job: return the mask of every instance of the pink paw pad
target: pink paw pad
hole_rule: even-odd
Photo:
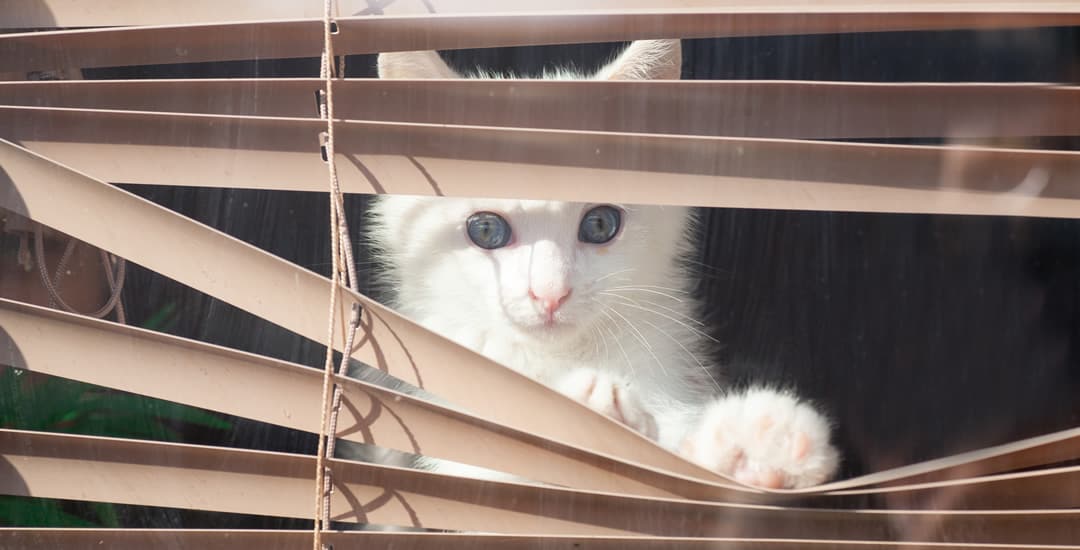
[[[801,488],[823,483],[835,474],[839,459],[838,453],[829,443],[829,426],[827,420],[809,405],[788,393],[759,389],[740,394],[730,394],[712,403],[703,415],[700,426],[688,435],[681,448],[684,455],[702,465],[744,484],[769,489]]]

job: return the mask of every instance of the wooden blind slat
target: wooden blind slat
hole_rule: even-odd
[[[455,115],[444,111],[435,103],[448,103],[434,96],[436,85],[401,82],[362,87],[343,82],[355,96],[390,91],[400,103],[384,100],[385,109],[373,109],[374,101],[361,102],[341,116],[379,121],[460,125],[442,129],[422,124],[341,123],[353,145],[338,148],[355,169],[346,179],[351,191],[388,192],[416,192],[454,195],[491,194],[494,187],[477,177],[481,172],[497,178],[500,169],[508,173],[529,164],[550,170],[533,172],[534,177],[545,180],[561,176],[562,189],[545,189],[539,198],[590,200],[592,195],[570,190],[597,179],[630,180],[632,188],[618,199],[630,202],[670,202],[682,199],[643,200],[657,189],[656,174],[686,187],[667,187],[698,204],[734,206],[800,207],[823,208],[815,197],[838,209],[1029,215],[1079,217],[1080,195],[1072,184],[1080,173],[1077,154],[967,147],[943,148],[798,143],[787,140],[699,140],[629,134],[713,134],[731,137],[862,138],[890,137],[1075,135],[1078,123],[1074,89],[1036,86],[993,89],[994,95],[978,96],[981,91],[907,86],[908,94],[895,99],[902,107],[887,113],[896,119],[857,115],[850,109],[862,104],[868,109],[882,103],[881,88],[834,87],[829,91],[849,94],[844,97],[812,95],[823,88],[804,83],[797,87],[789,83],[729,83],[726,90],[671,83],[650,83],[637,86],[609,86],[621,94],[606,105],[621,110],[644,101],[663,86],[672,103],[656,106],[655,117],[626,117],[622,126],[605,126],[596,105],[582,105],[582,113],[568,112],[565,120],[501,116],[511,109],[491,109],[485,119],[481,95],[471,95],[487,86],[488,99],[510,106],[524,104],[540,113],[551,108],[555,93],[581,94],[566,82],[546,89],[550,95],[526,96],[511,83],[453,83],[464,105],[475,105]],[[823,538],[840,530],[844,535],[879,540],[898,538],[934,541],[1072,543],[1080,539],[1080,512],[1016,511],[923,514],[904,512],[834,512],[710,505],[672,500],[642,499],[532,487],[453,481],[424,474],[334,461],[337,469],[344,471],[338,507],[353,504],[354,516],[341,519],[443,527],[505,530],[509,532],[604,533],[638,532],[708,536],[806,536],[806,525],[813,525]],[[415,3],[400,2],[387,11],[388,17],[342,17],[338,53],[622,40],[636,38],[732,36],[909,30],[1013,28],[1080,24],[1080,9],[1072,2],[999,3],[989,7],[977,7],[969,1],[934,5],[918,0],[901,9],[889,2],[864,3],[863,7],[847,1],[753,5],[688,0],[660,7],[644,0],[612,4],[605,0],[578,7],[557,1],[540,4],[524,1],[515,10],[548,10],[548,14],[471,14],[493,9],[490,2],[449,1],[437,2],[437,15],[428,15]],[[257,513],[305,518],[311,512],[300,495],[308,489],[311,464],[270,453],[241,455],[236,451],[198,449],[179,445],[164,451],[149,444],[86,439],[62,441],[51,435],[5,431],[0,447],[18,477],[0,480],[0,489],[11,494],[37,494],[59,498],[86,498],[85,481],[99,474],[114,487],[93,487],[110,493],[103,500],[144,504],[171,506],[242,512],[238,499],[253,482],[267,482],[266,502],[257,502]],[[195,177],[220,178],[213,185],[229,186],[259,179],[256,165],[272,154],[276,162],[261,169],[270,171],[279,161],[303,166],[293,174],[314,172],[314,163],[308,163],[309,145],[284,136],[285,131],[303,130],[303,140],[315,125],[298,119],[310,115],[292,112],[270,112],[263,110],[280,106],[266,103],[245,114],[218,107],[206,112],[251,115],[246,117],[178,117],[168,97],[147,95],[148,85],[130,92],[150,101],[136,108],[154,110],[156,99],[164,112],[157,119],[145,113],[115,114],[46,110],[60,118],[70,114],[89,120],[101,114],[101,126],[84,126],[80,132],[106,131],[136,136],[129,126],[141,118],[171,129],[162,139],[85,141],[43,133],[40,126],[0,136],[9,137],[64,161],[98,155],[103,151],[133,155],[149,149],[153,154],[143,158],[143,167],[108,168],[106,158],[85,165],[92,174],[111,173],[115,182],[138,177],[133,183],[154,183],[153,178],[172,178],[148,166],[156,162],[180,162],[193,155],[204,155],[217,163]],[[11,35],[0,37],[0,73],[66,67],[83,67],[318,55],[320,22],[313,20],[258,21],[240,24],[226,22],[251,17],[252,4],[238,4],[210,18],[211,24],[176,27],[177,19],[165,20],[170,26]],[[1080,467],[1000,475],[981,479],[947,479],[949,475],[1020,467],[1052,457],[1076,458],[1073,439],[1056,439],[1050,450],[1030,442],[994,454],[980,451],[973,471],[963,457],[949,457],[935,467],[924,465],[832,485],[832,495],[884,492],[914,499],[931,492],[955,491],[947,506],[972,506],[966,499],[977,498],[980,505],[1004,508],[1011,506],[1078,506],[1076,488]],[[403,365],[402,356],[415,361],[413,344],[419,343],[421,363],[442,354],[450,354],[455,364],[481,373],[481,378],[521,388],[522,381],[432,336],[361,296],[349,295],[346,302],[363,304],[374,338],[361,357],[388,370]],[[26,176],[27,172],[68,177],[68,184],[91,185],[97,193],[102,183],[43,161],[4,141],[0,146],[0,184],[15,183],[0,190],[0,205],[41,218],[44,193],[31,193],[17,181],[40,183],[49,178]],[[708,100],[708,94],[732,92],[734,88],[755,99],[754,108],[770,111],[793,104],[833,120],[801,118],[787,124],[771,124],[760,116],[743,118],[719,115],[728,125],[706,124],[676,110]],[[646,454],[646,463],[715,481],[720,478],[671,456],[612,423],[579,409],[568,415],[602,433],[600,448],[607,452],[630,449]],[[620,490],[627,480],[604,469],[618,463],[556,443],[547,449],[572,462],[580,458],[587,468],[600,468],[605,489]],[[75,21],[77,17],[62,0],[46,1],[64,15],[46,22],[45,11],[21,10],[17,17],[0,16],[0,28],[58,25],[60,20]],[[245,82],[193,84],[203,94],[188,98],[212,106],[226,97],[248,94]],[[133,108],[119,103],[95,103],[85,94],[73,102],[61,95],[48,95],[49,106],[89,108]],[[514,431],[470,416],[452,429],[479,429],[479,436]],[[566,401],[545,390],[527,387],[527,399],[571,409]],[[543,434],[565,437],[581,446],[586,431],[566,431],[545,424]],[[240,158],[242,167],[239,177],[227,182],[221,181],[220,165]],[[185,131],[205,132],[209,126],[224,133],[205,142],[183,142]],[[294,284],[309,292],[323,280],[293,269]],[[413,362],[411,372],[400,370],[394,374],[423,386],[426,371]],[[314,17],[310,3],[291,7],[285,18]],[[12,90],[25,94],[11,103],[27,105],[35,89],[3,86],[0,95]],[[594,157],[570,154],[556,143],[555,136],[584,151],[596,150]],[[1031,110],[1025,113],[1001,117],[1003,99]],[[630,464],[629,469],[652,480],[666,477],[663,472]],[[69,86],[38,87],[38,106],[48,90],[79,93],[78,85]],[[778,548],[807,541],[755,541],[751,547]],[[426,387],[438,393],[455,393],[447,381],[437,379]],[[97,24],[106,24],[109,9],[130,9],[130,2],[111,2]],[[703,544],[699,541],[634,539],[642,545],[670,543]],[[612,537],[595,539],[601,547],[628,547]],[[274,267],[270,261],[248,254],[248,266]],[[283,179],[261,185],[292,190],[297,184]],[[847,101],[852,120],[837,120],[841,101]],[[635,492],[656,490],[656,485],[633,482],[628,487]],[[681,477],[682,487],[701,488],[708,482]],[[1011,189],[1031,189],[1030,182],[1038,183],[1036,196],[1013,194]],[[143,25],[160,15],[134,15],[129,23]],[[186,16],[197,22],[208,6],[196,6]],[[252,138],[247,133],[269,128],[283,133]],[[130,487],[116,488],[122,479],[153,495],[144,497]],[[467,417],[440,409],[437,421]],[[410,410],[430,412],[432,406],[406,401]],[[611,11],[607,13],[549,13],[566,9]],[[792,90],[801,93],[811,105],[791,102]],[[728,186],[718,192],[716,186],[693,195],[689,189],[717,184]],[[916,111],[912,107],[936,99],[935,109]],[[853,542],[867,549],[881,545],[851,540],[836,547],[848,547]],[[530,132],[521,128],[561,129],[573,132]],[[371,402],[378,389],[356,390]],[[390,361],[381,345],[398,345]],[[883,182],[868,183],[871,174],[887,174]],[[460,499],[458,495],[479,493],[482,501]],[[78,224],[80,231],[100,237],[103,233]],[[518,445],[529,436],[515,432],[510,438]],[[744,191],[733,198],[716,198],[733,189]],[[384,188],[387,181],[406,182],[403,188]],[[213,289],[237,297],[226,283]],[[418,536],[407,544],[431,544],[431,540]],[[356,499],[369,501],[373,509],[355,507]],[[210,231],[201,246],[221,239]],[[308,82],[287,84],[293,94]],[[279,108],[288,109],[297,102],[290,96]],[[465,138],[448,147],[437,140]],[[28,111],[8,111],[13,118],[25,117]],[[144,209],[144,220],[162,221]],[[249,297],[240,299],[255,309],[261,308]],[[863,103],[849,95],[870,93]],[[507,148],[500,150],[496,141],[509,138]],[[743,541],[711,541],[748,547]],[[38,493],[18,483],[32,481]],[[752,193],[745,186],[749,179],[757,186]],[[32,210],[23,199],[34,194]],[[520,544],[535,544],[537,540],[520,538]],[[248,140],[249,148],[229,149]],[[495,154],[478,156],[476,151],[485,149]],[[464,127],[469,126],[502,126],[507,129]],[[416,109],[417,102],[427,103],[429,109]],[[179,276],[185,282],[195,277],[189,273]],[[522,195],[521,189],[510,189],[510,195]],[[963,103],[965,93],[977,99]],[[903,109],[905,99],[911,100],[909,110]],[[114,117],[129,117],[119,125]],[[178,456],[183,467],[170,462]],[[189,490],[197,485],[210,491]],[[780,157],[789,165],[775,164]],[[666,13],[648,11],[669,8]],[[309,472],[301,477],[301,465]],[[213,253],[202,259],[215,260]],[[837,163],[845,155],[847,164]],[[0,13],[7,11],[0,1]]]
[[[339,172],[345,192],[494,197],[753,208],[1080,217],[1080,152],[1028,150],[957,146],[933,147],[764,139],[658,135],[345,121],[335,129]],[[322,191],[326,168],[317,154],[318,136],[326,124],[314,119],[193,115],[0,106],[0,135],[110,182]]]
[[[897,84],[789,81],[510,81],[498,80],[418,81],[414,80],[343,80],[335,83],[336,113],[341,119],[638,133],[710,135],[714,136],[820,139],[945,137],[1080,136],[1080,87],[1038,84],[914,83]],[[317,118],[313,94],[324,85],[317,79],[224,79],[194,80],[58,81],[0,83],[0,104],[87,109],[106,109],[250,116]]]
[[[322,374],[318,370],[198,342],[0,299],[0,364],[199,407],[314,433],[319,431]],[[340,438],[470,464],[564,486],[629,494],[743,502],[765,501],[759,492],[693,480],[605,457],[496,424],[397,392],[352,379],[338,378],[344,400],[339,423]]]
[[[945,9],[926,6],[898,10],[841,8],[771,10],[767,7],[743,7],[685,11],[589,12],[550,14],[366,16],[339,18],[334,48],[338,55],[399,51],[619,41],[636,39],[687,38],[923,30],[1017,28],[1080,25],[1080,6],[1068,2],[1029,7],[1012,3],[996,9]],[[322,21],[317,19],[113,28],[0,35],[0,73],[51,69],[320,56],[322,48]]]
[[[88,177],[0,139],[0,163],[12,185],[0,197],[0,206],[88,242],[318,342],[326,337],[326,313],[329,309],[328,280],[268,253],[124,191]],[[458,405],[467,404],[478,416],[559,441],[702,479],[724,482],[721,476],[686,461],[640,435],[533,380],[424,329],[369,298],[343,289],[339,298],[341,320],[357,303],[362,309],[359,344],[352,357]],[[475,387],[487,388],[487,399],[475,399]],[[550,413],[536,416],[535,410],[544,410]],[[343,345],[339,333],[335,349]]]
[[[7,463],[7,472],[0,482],[2,494],[81,500],[297,518],[310,518],[312,476],[316,466],[312,456],[92,437],[1,430],[0,455]],[[331,462],[336,488],[332,503],[335,521],[518,533],[525,532],[575,534],[628,534],[625,529],[591,526],[585,518],[574,520],[547,518],[534,489],[524,485],[502,484],[391,467],[335,460]],[[518,505],[508,501],[519,498]]]
[[[1078,550],[1080,545],[1024,545],[953,543],[845,541],[830,539],[778,539],[655,537],[548,536],[447,533],[353,532],[331,531],[323,533],[323,541],[339,550],[389,548],[400,550],[741,550],[901,550],[909,548],[923,550]],[[197,548],[201,550],[236,550],[240,548],[257,548],[261,550],[308,550],[311,546],[311,532],[288,530],[258,531],[147,529],[56,529],[22,528],[0,530],[0,543],[6,550],[80,550],[102,544],[111,550],[144,550],[148,548]]]
[[[895,539],[933,542],[1067,544],[1080,540],[1080,510],[925,511],[822,510],[695,502],[615,495],[457,477],[371,464],[331,460],[335,483],[333,515],[337,521],[376,523],[516,534],[614,535],[635,533],[664,536],[719,537],[818,538],[885,541]],[[8,462],[10,474],[0,480],[0,494],[88,500],[289,517],[310,517],[310,479],[315,457],[290,454],[0,429],[0,456]]]
[[[720,11],[729,12],[743,10],[796,13],[849,10],[892,14],[922,11],[1019,12],[1024,13],[1067,10],[1075,5],[1066,1],[1029,0],[988,2],[977,0],[627,0],[517,0],[510,2],[495,0],[399,0],[374,4],[368,0],[337,0],[338,15],[395,15],[535,13]],[[260,0],[237,0],[224,4],[209,0],[192,0],[179,4],[165,0],[95,0],[93,10],[76,0],[36,0],[33,4],[12,0],[2,0],[4,17],[0,19],[0,29],[69,27],[164,25],[238,21],[252,21],[322,17],[323,3],[318,0],[296,0],[270,3]]]
[[[4,339],[0,345],[0,364],[168,400],[310,432],[318,432],[318,413],[311,405],[320,399],[321,375],[314,369],[147,331],[0,299],[0,321]],[[345,394],[339,433],[343,439],[457,461],[575,488],[638,495],[749,503],[783,502],[782,496],[739,490],[640,467],[524,433],[353,379],[338,379]],[[880,483],[862,487],[859,480],[840,482],[859,489],[839,490],[815,489],[832,497],[887,493],[932,506],[934,494],[956,494],[964,497],[938,501],[954,508],[1058,508],[1080,506],[1080,467],[973,478],[951,478],[939,482],[882,487]],[[960,457],[949,457],[962,472],[994,471],[987,466],[997,459],[986,450],[974,465]],[[1055,462],[1080,450],[1069,448],[1072,440],[1058,436],[1054,444],[1063,448],[1052,453],[1044,448],[1036,460]]]
[[[75,172],[17,146],[0,141],[0,166],[4,166],[10,187],[0,197],[1,206],[99,246],[314,340],[319,338],[324,328],[322,314],[327,308],[326,279],[139,198]],[[621,426],[532,381],[425,330],[362,295],[342,293],[343,309],[360,302],[364,312],[363,329],[369,337],[353,356],[453,402],[469,403],[480,415],[512,427],[607,454],[627,457],[649,466],[711,481],[723,479],[668,453]],[[1080,428],[1067,431],[905,468],[829,485],[821,489],[843,490],[869,484],[936,481],[935,472],[950,470],[953,478],[1000,472],[1077,457],[1080,443]],[[478,384],[494,389],[486,400],[471,400],[471,388]],[[545,416],[528,413],[540,407],[551,412]],[[280,300],[262,300],[267,295],[282,296]],[[159,245],[164,242],[172,243],[167,251]]]
[[[924,509],[970,509],[1045,508],[1080,508],[1080,466],[1073,466],[967,479],[958,479],[934,483],[909,485],[898,487],[873,487],[850,491],[834,491],[831,496],[855,494],[872,494],[884,496],[890,507]]]

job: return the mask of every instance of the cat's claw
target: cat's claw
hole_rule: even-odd
[[[699,426],[686,437],[680,451],[690,459],[745,484],[772,489],[802,488],[821,484],[836,474],[840,456],[829,440],[830,428],[828,421],[811,406],[786,393],[762,389],[721,397],[707,408]]]
[[[607,373],[591,369],[576,369],[561,378],[554,386],[558,391],[584,404],[592,409],[616,420],[652,439],[656,439],[658,431],[654,417],[648,413],[627,382]]]

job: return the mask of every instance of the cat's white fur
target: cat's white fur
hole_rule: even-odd
[[[714,369],[706,360],[704,327],[696,320],[697,306],[688,291],[687,271],[677,261],[689,250],[691,211],[680,207],[619,205],[623,212],[621,233],[603,246],[578,242],[580,217],[593,205],[547,201],[433,198],[386,196],[374,203],[370,228],[373,246],[384,265],[383,280],[393,291],[393,306],[427,327],[617,419],[694,460],[747,483],[771,487],[803,487],[824,482],[836,472],[838,456],[829,441],[830,424],[816,410],[790,393],[759,388],[741,392],[727,392],[709,375]],[[598,78],[679,78],[680,58],[679,41],[637,41],[593,77]],[[434,51],[380,54],[378,65],[381,78],[448,78],[459,77]],[[466,219],[478,210],[498,213],[510,223],[514,240],[506,247],[488,251],[472,244],[465,230]],[[538,298],[566,299],[550,316]],[[570,71],[559,71],[548,78],[582,78]]]

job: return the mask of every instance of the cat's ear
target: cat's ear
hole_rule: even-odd
[[[436,51],[414,51],[412,52],[392,52],[379,54],[377,63],[379,79],[456,79],[462,77],[449,67]]]
[[[681,40],[640,40],[633,43],[609,64],[599,71],[596,76],[598,79],[613,80],[653,80],[657,79],[678,80],[681,74]]]

